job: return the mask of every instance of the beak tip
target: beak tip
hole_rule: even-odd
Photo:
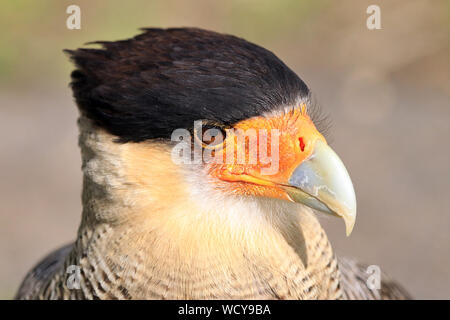
[[[349,237],[351,235],[354,225],[354,219],[353,222],[347,223],[349,222],[345,221],[346,232],[346,236]]]
[[[346,236],[349,237],[352,232],[353,229],[356,221],[356,210],[349,214],[340,216],[343,218],[345,224],[346,232]]]

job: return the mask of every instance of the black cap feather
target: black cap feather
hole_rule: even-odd
[[[72,74],[71,84],[77,104],[83,113],[111,133],[119,137],[122,142],[132,141],[136,142],[156,138],[170,138],[172,131],[177,128],[192,128],[194,120],[207,119],[227,125],[288,105],[294,104],[298,98],[308,96],[309,90],[303,81],[270,51],[237,37],[193,28],[180,28],[176,29],[144,29],[143,33],[131,39],[112,42],[95,42],[102,45],[102,49],[91,49],[65,50],[71,57],[77,68]]]

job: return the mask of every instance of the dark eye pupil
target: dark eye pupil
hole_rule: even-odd
[[[202,120],[202,125],[201,130],[195,130],[194,133],[196,141],[205,147],[206,146],[215,148],[216,146],[220,146],[226,138],[226,132],[225,128],[220,125],[221,124],[212,123],[206,120]]]
[[[225,138],[225,131],[220,128],[214,127],[204,127],[203,130],[202,138],[204,143],[211,146],[215,145],[215,141],[217,143],[222,142]]]

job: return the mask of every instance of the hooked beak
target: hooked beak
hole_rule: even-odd
[[[296,168],[288,180],[289,184],[285,189],[293,201],[300,203],[317,210],[343,218],[345,223],[347,237],[351,234],[356,218],[356,200],[353,185],[345,166],[337,155],[325,142],[318,140],[315,144],[313,153]]]

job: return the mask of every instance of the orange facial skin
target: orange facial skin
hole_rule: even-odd
[[[215,151],[217,157],[223,157],[223,164],[209,164],[209,171],[210,175],[226,182],[230,182],[228,187],[233,194],[261,196],[286,200],[290,199],[281,186],[286,186],[291,175],[297,166],[312,154],[315,143],[318,139],[326,142],[325,138],[319,133],[314,124],[306,112],[306,108],[303,106],[285,113],[271,117],[257,117],[245,120],[235,124],[234,129],[245,130],[252,129],[256,132],[257,142],[267,143],[268,160],[271,156],[271,129],[277,129],[279,133],[278,170],[272,174],[264,174],[263,168],[269,169],[272,164],[262,161],[264,157],[260,152],[260,147],[256,149],[257,159],[256,163],[249,163],[249,143],[242,143],[242,138],[238,144],[239,132],[233,135],[228,135],[220,150]],[[246,155],[245,162],[239,161],[238,151]],[[228,154],[232,155],[234,149],[234,157],[226,157],[228,148],[234,148]],[[275,156],[272,161],[277,161]]]

